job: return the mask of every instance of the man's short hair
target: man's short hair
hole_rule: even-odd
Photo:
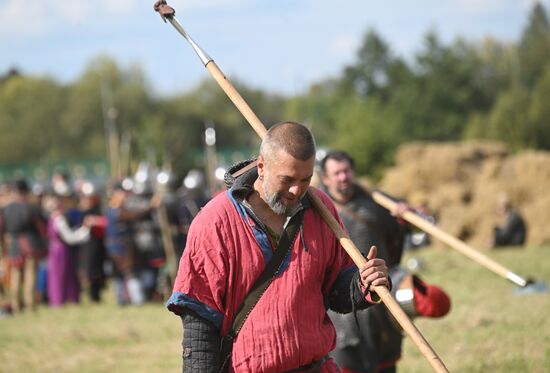
[[[354,159],[347,152],[337,150],[339,151],[331,151],[327,153],[323,159],[322,159],[320,164],[321,170],[324,174],[326,171],[326,162],[329,160],[334,160],[340,162],[347,161],[350,165],[353,170],[355,167]]]
[[[260,148],[260,154],[268,158],[272,155],[274,150],[283,150],[294,158],[304,161],[308,160],[315,156],[316,147],[313,135],[307,127],[297,122],[282,122],[274,125],[269,128],[263,141]]]

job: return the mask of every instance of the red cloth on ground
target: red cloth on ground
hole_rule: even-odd
[[[450,311],[451,305],[450,297],[440,288],[434,285],[428,284],[415,276],[415,286],[413,287],[415,307],[416,312],[420,316],[433,317],[435,318],[444,316]]]

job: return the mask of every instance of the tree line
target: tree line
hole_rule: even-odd
[[[389,44],[373,29],[367,31],[353,62],[343,68],[338,77],[312,84],[304,94],[296,97],[285,97],[249,87],[233,79],[235,86],[262,120],[268,125],[286,118],[299,121],[311,126],[321,147],[347,149],[356,157],[358,172],[376,176],[391,163],[396,146],[409,141],[459,141],[469,139],[491,139],[504,142],[514,150],[529,148],[550,150],[550,106],[544,97],[550,97],[550,24],[544,7],[537,2],[531,10],[518,42],[504,42],[491,38],[475,42],[459,38],[447,44],[443,43],[435,31],[426,32],[422,45],[409,61],[396,55]],[[100,56],[93,60],[82,75],[73,84],[63,85],[50,78],[25,76],[13,70],[0,78],[0,164],[33,161],[40,159],[92,158],[103,157],[115,142],[117,151],[128,147],[128,159],[143,159],[151,151],[170,161],[174,170],[180,174],[192,166],[202,167],[203,136],[206,122],[215,124],[218,149],[243,147],[255,148],[258,143],[256,136],[216,84],[208,78],[189,92],[162,98],[153,96],[144,73],[138,65],[123,70],[109,56]]]

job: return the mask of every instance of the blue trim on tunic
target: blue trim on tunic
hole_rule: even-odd
[[[166,303],[166,307],[171,311],[177,313],[174,309],[174,306],[178,308],[187,308],[195,312],[202,317],[210,321],[219,329],[221,328],[223,320],[223,314],[218,311],[199,301],[186,294],[179,292],[174,292]]]
[[[252,225],[253,232],[259,245],[263,255],[265,264],[269,263],[272,258],[273,254],[273,250],[269,239],[267,233],[260,228],[256,224]],[[234,198],[230,189],[226,192],[228,197],[235,207],[238,212],[245,221],[249,225],[246,211],[242,205]],[[292,249],[290,250],[281,264],[276,276],[280,275],[289,267],[291,254]]]
[[[273,255],[273,251],[268,237],[266,233],[254,224],[252,226],[253,232],[259,245],[263,255],[265,263],[268,263],[271,259]],[[246,211],[242,205],[236,201],[229,189],[227,194],[232,203],[245,222],[250,225],[248,222],[248,219]]]
[[[271,244],[268,237],[266,233],[255,225],[252,228],[257,241],[259,243],[264,259],[265,263],[268,263],[271,259],[273,255],[273,250],[271,246]]]

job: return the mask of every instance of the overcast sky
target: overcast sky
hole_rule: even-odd
[[[310,83],[338,74],[344,66],[354,60],[355,52],[367,30],[372,27],[385,39],[396,54],[408,58],[422,47],[422,37],[430,30],[435,30],[446,43],[460,36],[472,41],[479,41],[488,36],[515,43],[526,25],[534,0],[331,0],[170,0],[169,4],[177,10],[177,17],[187,31],[206,52],[211,55],[230,79],[238,79],[254,87],[290,95],[302,92]],[[99,55],[110,55],[124,68],[137,64],[141,65],[151,86],[157,94],[173,94],[191,89],[208,75],[187,43],[169,24],[164,24],[153,10],[154,0],[0,0],[0,75],[15,66],[26,74],[50,76],[63,83],[70,83],[80,76],[93,58]],[[546,10],[550,13],[550,0],[542,0]]]

